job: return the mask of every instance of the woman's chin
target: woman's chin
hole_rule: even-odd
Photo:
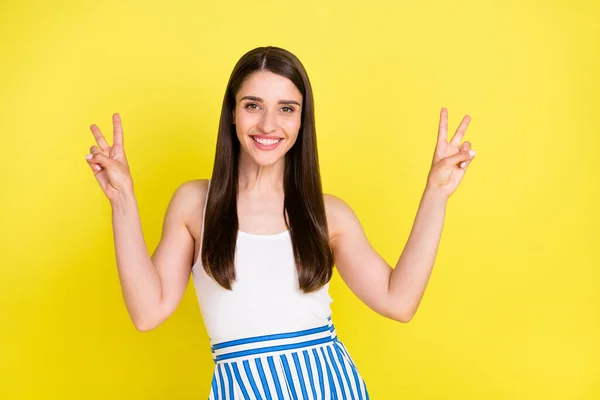
[[[283,161],[282,157],[265,156],[263,157],[254,157],[253,159],[256,164],[261,167],[269,167],[277,164],[278,162]]]
[[[269,167],[275,165],[279,162],[284,162],[284,154],[279,152],[275,153],[273,152],[259,154],[263,152],[256,153],[255,151],[250,154],[247,153],[247,160],[250,161],[258,166],[263,167]]]

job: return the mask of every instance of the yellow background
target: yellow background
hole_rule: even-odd
[[[451,136],[465,113],[473,118],[465,137],[478,154],[448,205],[442,239],[432,276],[417,314],[408,325],[387,320],[365,307],[335,275],[332,284],[334,323],[365,379],[373,399],[600,399],[600,221],[599,138],[600,4],[592,1],[372,1],[366,2],[200,1],[12,1],[0,4],[0,129],[1,139],[0,399],[206,399],[213,366],[207,338],[191,284],[177,312],[157,330],[142,335],[130,323],[121,296],[114,257],[110,208],[84,158],[94,141],[88,126],[98,124],[112,144],[111,113],[120,112],[147,245],[152,252],[159,240],[164,212],[174,189],[186,180],[211,176],[218,118],[227,79],[236,61],[247,51],[261,45],[278,45],[295,53],[307,68],[315,93],[318,140],[325,191],[340,196],[354,208],[375,248],[394,265],[411,229],[435,144],[440,107],[448,107]]]

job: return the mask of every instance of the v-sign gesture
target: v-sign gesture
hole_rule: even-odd
[[[113,114],[113,146],[109,145],[98,127],[94,123],[90,127],[97,144],[90,147],[90,153],[86,157],[88,163],[92,169],[97,180],[101,188],[110,201],[114,201],[123,190],[131,189],[133,184],[128,163],[126,157],[123,144],[123,133],[119,113]]]
[[[471,151],[471,143],[467,141],[460,145],[471,118],[466,114],[452,139],[449,143],[448,140],[448,113],[446,108],[441,108],[440,121],[438,131],[438,136],[430,171],[427,180],[427,189],[439,189],[448,197],[453,194],[464,175],[468,166],[475,156],[475,151]]]

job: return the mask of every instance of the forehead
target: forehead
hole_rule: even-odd
[[[287,78],[269,71],[256,71],[248,76],[243,83],[239,91],[236,95],[237,99],[246,95],[250,95],[260,97],[266,101],[272,100],[287,99],[302,100],[302,95],[292,81]]]

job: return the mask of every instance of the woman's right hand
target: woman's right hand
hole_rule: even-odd
[[[94,123],[90,127],[97,144],[90,147],[90,154],[86,156],[87,161],[91,168],[102,190],[109,200],[113,202],[125,191],[133,189],[133,183],[123,145],[123,135],[121,122],[119,114],[115,113],[113,116],[113,146],[109,145],[98,127]]]

